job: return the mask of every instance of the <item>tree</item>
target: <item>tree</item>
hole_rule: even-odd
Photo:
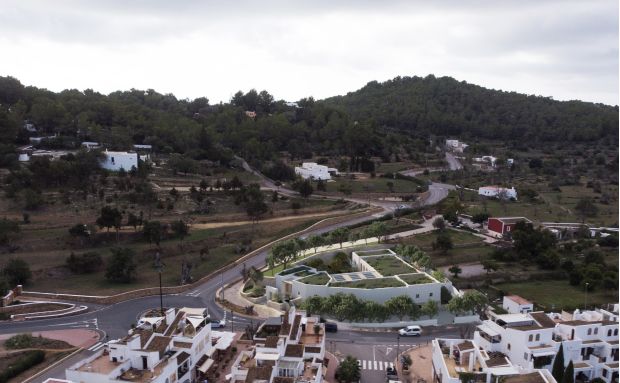
[[[323,298],[317,295],[316,295],[309,297],[304,301],[303,306],[306,311],[307,311],[308,315],[309,316],[318,314],[322,314],[323,304]]]
[[[388,188],[390,193],[394,193],[394,182],[390,181],[389,180],[386,184]]]
[[[323,236],[319,235],[312,235],[314,236],[310,236],[307,240],[308,245],[313,248],[315,249],[315,253],[317,252],[317,248],[325,244],[325,240]]]
[[[339,382],[348,383],[358,382],[361,377],[361,371],[358,362],[357,358],[347,355],[345,359],[340,363],[336,370],[336,378]]]
[[[570,360],[562,376],[562,380],[561,383],[574,383],[574,367],[573,362],[574,361]]]
[[[446,228],[446,224],[444,219],[441,217],[439,217],[435,219],[432,224],[434,228],[439,230],[442,231]]]
[[[258,184],[254,183],[240,189],[239,193],[241,193],[241,199],[244,203],[246,210],[247,214],[251,217],[253,221],[260,219],[260,217],[268,211],[268,207],[264,200],[265,200],[264,193],[260,190],[260,186]]]
[[[421,309],[423,314],[431,318],[436,316],[439,310],[439,309],[438,305],[436,301],[427,301],[427,302],[423,304]]]
[[[332,242],[339,243],[340,247],[341,249],[342,247],[342,243],[348,240],[349,235],[351,230],[346,227],[341,227],[334,230],[330,233],[330,238]]]
[[[182,240],[189,234],[189,225],[182,220],[176,220],[178,221],[174,221],[171,225],[172,232],[178,237]]]
[[[378,238],[378,242],[382,242],[382,238],[387,232],[387,227],[385,223],[386,222],[379,221],[375,221],[369,225],[368,230],[371,236],[374,236]]]
[[[491,271],[496,271],[499,267],[499,265],[493,260],[483,260],[481,263],[483,267],[483,268],[486,272],[487,276],[487,278]]]
[[[7,263],[3,269],[3,273],[8,282],[10,286],[15,286],[20,284],[25,285],[31,280],[32,274],[28,263],[22,259],[16,258],[11,258]]]
[[[414,303],[409,296],[402,295],[400,296],[392,297],[385,302],[385,306],[389,313],[398,317],[401,322],[405,316],[411,313]]]
[[[444,256],[449,250],[453,248],[453,244],[450,236],[447,231],[442,231],[436,236],[436,240],[433,244],[433,248],[435,249],[439,249]]]
[[[271,250],[274,261],[279,264],[283,264],[283,269],[286,269],[288,263],[295,258],[298,251],[297,243],[291,239],[286,241],[280,242],[274,245]]]
[[[558,351],[553,362],[552,370],[552,374],[556,381],[556,382],[560,383],[563,381],[564,369],[565,371],[564,363],[563,346],[560,342],[560,346]]]
[[[127,218],[127,225],[130,226],[134,227],[134,231],[137,231],[137,227],[141,225],[142,223],[142,217],[138,216],[132,212],[129,212]]]
[[[293,184],[293,189],[297,191],[303,198],[307,198],[312,194],[314,190],[312,186],[311,181],[307,179],[303,180],[299,180]]]
[[[579,214],[583,222],[586,218],[595,217],[598,213],[598,207],[596,206],[591,198],[586,197],[580,199],[575,206],[575,209]]]
[[[100,228],[107,228],[108,232],[110,228],[114,227],[117,232],[117,237],[121,226],[122,218],[122,213],[116,208],[109,206],[104,206],[100,212],[100,216],[97,218],[96,223]]]
[[[131,248],[113,248],[111,251],[112,253],[107,266],[105,274],[105,278],[111,282],[122,283],[131,283],[136,277],[137,266],[134,259],[135,253]]]
[[[453,265],[447,270],[451,273],[452,273],[454,278],[458,278],[458,275],[462,273],[462,269],[457,265]]]
[[[488,213],[484,212],[480,212],[475,214],[472,216],[472,222],[476,223],[481,224],[489,218],[490,216]]]
[[[164,228],[159,221],[146,221],[143,226],[142,230],[144,238],[150,243],[155,243],[158,247],[164,235]]]
[[[248,274],[248,278],[253,282],[255,286],[261,284],[263,280],[264,277],[262,271],[253,266],[249,270]]]

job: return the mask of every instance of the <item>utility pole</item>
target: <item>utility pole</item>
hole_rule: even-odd
[[[587,281],[585,284],[585,289],[584,306],[584,310],[587,310],[587,295],[589,283]]]
[[[397,334],[397,356],[396,365],[396,369],[398,372],[398,368],[400,360],[400,334]]]
[[[234,312],[235,311],[231,310],[231,332],[234,332]]]

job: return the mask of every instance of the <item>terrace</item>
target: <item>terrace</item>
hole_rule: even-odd
[[[399,278],[409,285],[424,284],[428,283],[432,283],[436,282],[427,275],[428,274],[422,273],[413,273],[411,274],[406,274],[398,275],[398,279]]]
[[[328,274],[324,272],[320,272],[306,277],[299,280],[301,282],[306,284],[317,285],[326,285],[330,280],[330,278]]]

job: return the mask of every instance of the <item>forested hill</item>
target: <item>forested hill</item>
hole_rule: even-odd
[[[356,120],[374,119],[378,126],[396,128],[402,131],[464,137],[510,140],[555,141],[591,141],[606,139],[618,140],[618,107],[575,101],[556,101],[548,98],[487,89],[448,77],[437,78],[431,75],[426,77],[397,77],[382,83],[373,81],[357,91],[341,96],[329,98],[324,101],[327,105],[342,108]]]

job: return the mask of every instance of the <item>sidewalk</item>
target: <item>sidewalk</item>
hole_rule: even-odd
[[[279,317],[282,313],[280,311],[262,304],[256,304],[249,301],[240,295],[240,292],[243,287],[243,283],[244,282],[240,281],[232,285],[229,285],[224,291],[224,298],[230,302],[236,305],[244,307],[249,306],[254,306],[254,310],[257,314],[259,318]]]

